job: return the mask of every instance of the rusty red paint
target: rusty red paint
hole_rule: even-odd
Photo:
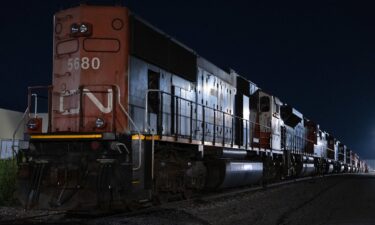
[[[51,128],[53,132],[122,132],[127,129],[127,118],[117,102],[120,94],[120,101],[126,110],[128,98],[128,68],[129,46],[129,30],[128,9],[121,7],[103,7],[82,5],[78,7],[58,12],[55,16],[53,68],[53,99]],[[82,24],[89,25],[87,35],[80,35],[72,34],[72,24],[75,24],[74,31]],[[97,128],[95,122],[97,118],[102,118],[105,122],[104,128]]]

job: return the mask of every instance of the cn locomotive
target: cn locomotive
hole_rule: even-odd
[[[358,156],[332,135],[322,130],[318,124],[278,98],[266,92],[250,81],[233,70],[223,70],[181,43],[159,30],[121,6],[102,6],[81,5],[57,12],[54,17],[52,85],[47,87],[30,87],[28,111],[26,121],[28,145],[18,151],[17,197],[26,208],[69,209],[79,209],[96,207],[115,208],[157,201],[161,202],[188,197],[195,193],[268,182],[284,179],[322,174],[365,171],[366,165]],[[48,119],[37,115],[36,93],[42,90],[48,94]],[[48,124],[47,130],[41,129]]]

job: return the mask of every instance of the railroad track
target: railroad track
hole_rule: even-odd
[[[0,220],[0,225],[5,224],[86,224],[85,221],[89,221],[95,219],[113,219],[123,217],[132,217],[140,215],[145,215],[156,212],[184,206],[196,202],[208,203],[219,199],[242,194],[264,190],[294,183],[319,179],[333,176],[352,175],[354,174],[328,174],[330,175],[318,176],[314,176],[294,179],[290,179],[261,186],[261,185],[250,187],[245,187],[215,192],[207,193],[195,196],[189,199],[170,202],[159,205],[135,210],[137,211],[125,212],[119,212],[115,213],[98,215],[73,213],[65,211],[52,211],[42,214],[17,218],[6,220]]]
[[[35,224],[41,221],[42,220],[44,221],[48,219],[53,217],[62,216],[66,214],[66,212],[64,211],[52,211],[54,212],[49,212],[41,214],[29,216],[14,218],[15,219],[0,220],[0,224]],[[51,224],[53,224],[52,222]]]
[[[163,205],[154,206],[131,212],[122,213],[109,216],[101,217],[111,219],[123,217],[132,217],[140,215],[145,215],[164,210],[174,209],[188,205],[195,202],[209,203],[209,202],[232,196],[259,191],[282,186],[299,182],[308,181],[319,179],[327,177],[347,175],[351,174],[328,174],[330,175],[305,177],[303,178],[291,179],[274,183],[268,184],[264,186],[245,187],[227,190],[226,191],[210,193],[206,193],[203,195],[194,197],[189,199],[170,202],[162,204]]]

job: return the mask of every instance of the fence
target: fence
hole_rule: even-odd
[[[25,141],[19,140],[14,140],[14,143],[12,139],[0,139],[0,160],[7,159],[12,159],[18,151],[18,147],[21,143],[21,145],[25,143]],[[14,145],[14,153],[12,147]]]

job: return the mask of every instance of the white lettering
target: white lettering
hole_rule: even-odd
[[[87,96],[94,105],[103,113],[107,114],[112,112],[113,108],[113,93],[112,89],[108,89],[107,96],[107,106],[104,106],[94,94],[88,89],[83,89],[83,96]],[[79,91],[75,90],[72,90],[70,91],[64,92],[60,94],[59,108],[59,112],[63,115],[72,115],[79,114],[80,110],[80,107],[68,109],[64,109],[64,98],[67,97],[74,95]]]
[[[94,70],[96,70],[100,68],[100,59],[98,57],[94,57],[93,59],[92,57],[91,66]]]
[[[107,93],[108,100],[107,98],[108,104],[107,108],[106,106],[105,108],[102,103],[96,98],[94,94],[91,93],[88,89],[84,89],[84,92],[87,96],[102,113],[108,113],[112,112],[113,104],[113,98],[112,89],[108,89],[108,95]]]
[[[96,57],[94,57],[91,59],[88,57],[83,57],[81,58],[77,57],[75,58],[69,58],[67,62],[67,67],[69,71],[82,69],[83,70],[87,70],[91,68],[91,69],[96,70],[100,69],[101,63],[101,62],[100,58]]]

